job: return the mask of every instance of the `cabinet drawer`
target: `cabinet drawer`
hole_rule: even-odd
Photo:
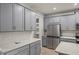
[[[29,45],[25,45],[25,46],[15,49],[6,53],[3,54],[7,55],[15,55],[21,51],[29,49]]]
[[[39,45],[41,41],[40,40],[35,42],[34,42],[30,44],[30,47],[37,45]]]
[[[17,55],[29,55],[29,49],[27,48],[23,50],[18,52],[18,53],[15,54]]]

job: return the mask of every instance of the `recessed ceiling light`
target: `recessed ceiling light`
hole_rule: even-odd
[[[74,3],[75,6],[79,4],[78,3]]]
[[[55,6],[53,9],[54,10],[56,10]]]

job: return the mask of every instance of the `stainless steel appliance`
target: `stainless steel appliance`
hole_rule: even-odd
[[[59,23],[55,23],[53,24],[49,24],[47,27],[47,48],[49,48],[56,49],[56,48],[58,45],[60,41],[61,29],[61,25]]]
[[[79,23],[77,23],[76,26],[76,42],[79,43]]]

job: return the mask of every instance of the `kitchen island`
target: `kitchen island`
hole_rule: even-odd
[[[33,32],[7,32],[3,33],[4,32],[0,33],[0,55],[35,55],[40,54],[41,46],[40,48],[41,44],[40,46],[41,40],[37,38],[34,38],[33,36]],[[35,49],[37,50],[34,50]],[[32,52],[32,50],[33,50],[33,51]]]
[[[55,51],[60,54],[63,55],[79,55],[79,44],[75,43],[65,42],[60,42],[60,44],[58,46]]]

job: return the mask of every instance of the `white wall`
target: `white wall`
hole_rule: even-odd
[[[44,20],[42,19],[44,19],[43,15],[40,14],[40,21],[39,19],[40,23],[40,39],[41,37],[42,36],[44,35]]]

